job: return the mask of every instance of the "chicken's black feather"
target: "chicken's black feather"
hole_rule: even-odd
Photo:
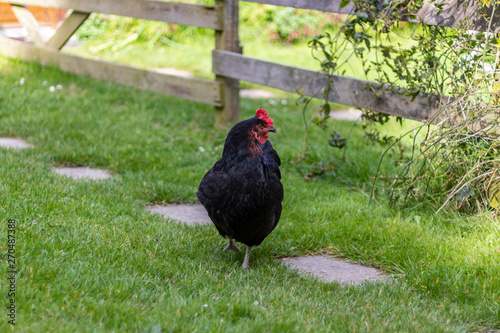
[[[236,124],[230,131],[226,139],[222,156],[206,174],[200,183],[197,194],[198,199],[206,209],[211,219],[219,232],[222,236],[232,238],[249,246],[259,245],[277,225],[282,211],[283,189],[279,167],[281,163],[280,158],[270,142],[266,140],[262,145],[252,134],[252,128],[262,123],[261,119],[255,117]]]

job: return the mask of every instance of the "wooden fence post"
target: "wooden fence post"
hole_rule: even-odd
[[[222,30],[215,30],[216,45],[215,46],[216,50],[221,50],[238,53],[243,53],[239,43],[238,27],[239,23],[239,9],[238,0],[215,0],[215,4],[218,9],[221,16],[222,24]],[[229,123],[233,123],[238,120],[240,112],[240,99],[239,95],[240,87],[239,80],[216,75],[216,81],[221,82],[221,97],[222,107],[215,107],[216,115],[215,126],[224,127]]]
[[[87,19],[91,13],[89,12],[82,12],[73,10],[67,18],[63,22],[59,28],[57,29],[55,33],[45,44],[47,47],[59,50],[63,48],[66,43],[81,25]]]

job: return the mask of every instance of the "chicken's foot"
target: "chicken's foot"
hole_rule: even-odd
[[[228,245],[222,250],[224,251],[231,250],[233,252],[237,251],[242,252],[242,251],[235,243],[234,239],[230,237],[228,237],[229,241],[228,240]]]

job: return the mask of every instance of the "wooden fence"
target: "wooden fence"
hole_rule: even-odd
[[[28,31],[33,44],[0,37],[0,51],[8,56],[55,66],[65,71],[204,103],[215,106],[217,123],[235,122],[239,116],[239,79],[292,92],[303,90],[306,96],[320,97],[327,78],[325,74],[297,67],[280,64],[242,55],[238,34],[239,0],[215,0],[215,6],[144,0],[2,0],[10,3],[18,19]],[[216,81],[174,76],[104,61],[79,57],[59,52],[71,36],[92,12],[119,15],[214,29],[216,38],[213,54],[213,71],[216,75]],[[439,109],[440,95],[420,94],[413,100],[399,94],[396,89],[375,96],[373,89],[382,88],[380,84],[339,75],[333,75],[334,87],[329,97],[332,101],[356,107],[365,108],[384,113],[422,121],[427,120]],[[456,27],[465,18],[472,20],[471,29],[500,33],[500,16],[494,11],[488,15],[495,15],[491,21],[487,16],[477,16],[479,4],[472,0],[454,0],[443,8],[437,16],[433,4],[426,4],[414,19],[407,17],[401,20],[441,26]],[[31,5],[72,10],[50,40],[44,41],[40,35],[37,22],[25,6]],[[247,0],[251,2],[316,10],[346,14],[354,14],[352,4],[340,9],[341,0]]]

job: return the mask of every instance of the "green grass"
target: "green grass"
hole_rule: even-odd
[[[368,184],[376,168],[382,149],[365,144],[361,128],[354,128],[348,156],[352,161],[311,181],[304,180],[311,168],[294,158],[301,152],[304,129],[301,113],[290,98],[287,105],[270,106],[265,100],[242,100],[242,119],[252,116],[258,107],[267,107],[279,131],[270,138],[281,157],[285,198],[282,218],[276,230],[252,253],[250,272],[240,270],[243,255],[222,252],[224,241],[212,226],[187,227],[151,214],[142,208],[153,203],[196,202],[195,192],[201,178],[219,157],[226,132],[214,129],[212,107],[67,74],[51,68],[0,58],[0,135],[24,138],[36,146],[32,150],[0,150],[0,250],[7,253],[7,218],[17,219],[16,251],[18,268],[16,292],[17,316],[16,332],[124,331],[143,332],[444,332],[487,331],[500,329],[500,228],[497,220],[483,217],[435,216],[425,209],[393,210],[381,199],[380,206],[367,204]],[[312,253],[331,253],[348,260],[380,268],[395,276],[393,283],[352,286],[324,283],[283,267],[276,259]],[[76,181],[51,173],[51,166],[89,166],[109,169],[116,177],[107,181]],[[318,161],[329,154],[321,132],[314,129],[309,135],[310,159]],[[5,260],[0,293],[4,305],[8,304]],[[332,122],[331,126],[347,132],[350,122]],[[12,330],[4,314],[0,321],[0,331]],[[61,84],[63,89],[50,94],[47,86]],[[25,77],[25,85],[18,84],[21,77]],[[386,131],[400,131],[395,125]],[[391,169],[389,160],[383,167]]]

